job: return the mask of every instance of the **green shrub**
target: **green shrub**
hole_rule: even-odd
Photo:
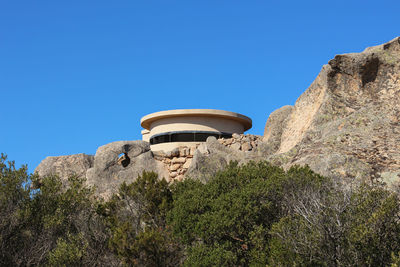
[[[266,162],[250,163],[240,166],[236,163],[230,163],[225,170],[218,172],[206,185],[189,179],[177,184],[174,190],[174,204],[169,216],[169,221],[176,236],[180,238],[185,245],[189,247],[186,264],[203,266],[213,262],[217,265],[231,266],[236,265],[263,265],[267,264],[268,252],[269,231],[272,224],[278,221],[285,211],[285,194],[300,187],[320,185],[324,178],[314,173],[308,168],[295,167],[286,172],[281,168],[272,165]]]

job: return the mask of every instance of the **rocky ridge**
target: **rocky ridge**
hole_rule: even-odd
[[[293,107],[283,107],[270,115],[276,120],[269,120],[266,125],[266,132],[277,133],[264,136],[264,143],[273,144],[273,154],[267,156],[268,160],[286,167],[296,164],[308,164],[313,170],[324,175],[352,180],[357,179],[369,179],[373,181],[381,181],[391,185],[396,185],[400,179],[400,58],[400,38],[396,38],[385,44],[369,48],[361,53],[338,55],[322,68],[318,76],[308,89],[300,96]]]
[[[169,152],[151,152],[148,142],[138,141],[121,141],[108,144],[99,148],[94,156],[81,154],[68,156],[46,158],[35,170],[40,176],[57,174],[64,179],[73,173],[86,177],[88,185],[96,185],[99,194],[105,198],[117,190],[119,183],[132,181],[144,170],[154,171],[169,181],[182,180],[185,176],[206,180],[233,159],[241,163],[253,160],[268,160],[285,168],[296,164],[303,165],[308,164],[315,172],[349,182],[363,180],[382,182],[397,189],[400,179],[400,38],[395,38],[390,42],[367,49],[361,53],[338,55],[323,67],[316,79],[304,93],[299,97],[294,106],[285,106],[271,113],[266,124],[264,136],[242,135],[234,134],[232,138],[218,140],[210,136],[204,144],[188,147],[181,147]]]
[[[183,146],[167,152],[161,151],[151,152],[149,142],[139,141],[123,141],[113,142],[98,148],[94,156],[82,154],[56,157],[48,157],[41,162],[35,171],[40,177],[51,175],[58,175],[62,180],[66,180],[70,175],[77,175],[81,177],[85,177],[88,185],[96,187],[98,195],[107,198],[118,189],[120,184],[124,182],[131,182],[144,171],[154,171],[169,182],[177,181],[181,181],[187,174],[197,179],[205,169],[198,167],[206,161],[211,160],[216,157],[223,158],[222,163],[217,166],[208,165],[215,172],[232,160],[242,161],[246,159],[252,158],[248,152],[255,151],[258,145],[261,141],[262,137],[252,135],[234,134],[232,138],[226,139],[221,139],[209,138],[205,143],[188,147]],[[209,170],[203,174],[210,174]],[[231,156],[226,158],[226,153]]]

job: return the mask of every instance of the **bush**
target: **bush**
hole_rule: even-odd
[[[26,240],[30,234],[25,228],[26,221],[24,221],[23,214],[23,209],[30,200],[30,190],[28,182],[31,178],[27,173],[27,167],[25,166],[16,170],[14,161],[6,161],[7,159],[6,155],[1,154],[0,159],[0,266],[8,266],[17,265],[23,263],[24,257],[21,252],[28,245]]]
[[[307,167],[293,167],[286,171],[266,162],[252,162],[240,166],[236,163],[231,163],[204,184],[195,180],[187,179],[170,187],[165,180],[159,180],[155,173],[145,172],[130,184],[122,184],[118,193],[106,202],[97,200],[93,189],[85,186],[85,180],[73,176],[63,183],[55,176],[41,178],[39,190],[30,190],[29,181],[36,181],[37,177],[27,174],[26,167],[16,169],[13,162],[7,162],[5,154],[0,156],[0,266],[37,265],[46,266],[119,266],[123,265],[154,266],[267,266],[399,266],[400,252],[399,196],[378,186],[362,185],[354,188],[341,186],[329,179],[314,173]]]
[[[5,162],[6,158],[3,154],[0,160],[0,249],[0,265],[4,266],[37,265],[45,265],[54,263],[61,264],[88,265],[113,264],[113,256],[107,248],[107,238],[105,228],[96,212],[96,201],[93,195],[93,190],[86,187],[83,180],[76,177],[70,177],[65,187],[57,176],[44,177],[40,183],[40,189],[31,191],[29,181],[36,181],[37,177],[27,174],[25,166],[17,170],[12,162]]]
[[[274,224],[271,231],[272,238],[270,242],[270,264],[277,266],[290,266],[294,265],[311,266],[386,266],[390,264],[392,255],[400,250],[400,230],[399,219],[400,209],[398,196],[382,188],[364,185],[351,189],[332,185],[320,190],[298,190],[290,203],[288,215],[281,218],[279,222]]]
[[[273,223],[278,221],[285,211],[283,203],[286,194],[291,190],[311,184],[315,186],[321,184],[323,177],[315,174],[307,167],[303,168],[297,167],[290,169],[287,173],[281,168],[272,165],[266,162],[252,163],[240,166],[236,163],[229,164],[227,168],[220,172],[206,184],[189,179],[177,185],[174,191],[174,204],[169,216],[169,220],[176,236],[180,238],[185,245],[190,247],[186,261],[187,265],[202,266],[212,262],[225,266],[238,265],[263,265],[267,263],[268,253],[269,231]]]
[[[144,172],[134,182],[128,185],[124,182],[121,186],[118,194],[114,195],[111,200],[105,203],[99,207],[99,212],[105,217],[110,233],[109,246],[112,250],[121,260],[124,264],[131,265],[164,266],[176,266],[180,260],[180,246],[172,236],[169,229],[166,224],[166,214],[172,206],[172,194],[165,179],[159,180],[157,176],[154,172]]]

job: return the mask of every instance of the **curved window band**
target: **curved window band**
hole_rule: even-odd
[[[205,142],[206,140],[209,136],[213,136],[217,138],[231,138],[233,134],[227,133],[218,132],[196,131],[183,131],[179,132],[170,132],[153,135],[150,139],[150,144],[152,145],[164,143],[175,142]]]

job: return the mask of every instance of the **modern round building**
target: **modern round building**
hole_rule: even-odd
[[[178,110],[173,110],[156,112],[142,117],[141,121],[141,125],[144,129],[142,133],[143,140],[150,142],[151,150],[156,151],[164,150],[169,151],[180,146],[189,146],[202,143],[210,136],[214,136],[217,138],[231,138],[233,133],[241,134],[252,127],[252,120],[246,116],[241,114],[227,111],[210,109],[180,109]]]

